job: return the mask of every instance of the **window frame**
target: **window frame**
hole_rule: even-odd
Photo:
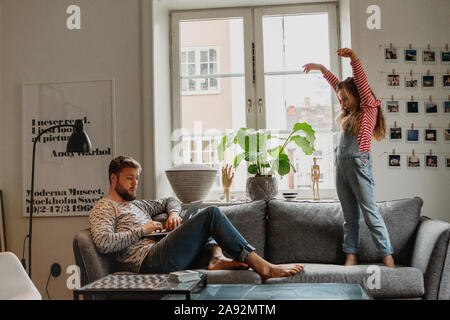
[[[264,102],[265,97],[263,39],[262,17],[269,15],[289,15],[322,13],[326,12],[328,16],[329,39],[330,49],[330,68],[339,78],[342,73],[338,57],[335,53],[338,48],[339,38],[338,1],[324,4],[304,4],[248,7],[244,8],[218,9],[210,9],[187,11],[174,11],[170,13],[171,23],[170,39],[171,51],[170,61],[171,75],[172,121],[173,130],[181,128],[181,91],[179,54],[180,50],[179,40],[180,34],[179,30],[180,22],[187,20],[206,20],[237,17],[243,18],[244,30],[245,88],[246,101],[251,101],[252,106],[251,111],[247,108],[246,115],[246,123],[249,128],[266,129],[266,118]],[[320,189],[320,198],[337,198],[336,188]],[[338,101],[331,89],[332,118],[335,119],[339,109]],[[300,199],[312,199],[312,190],[297,189]],[[332,142],[333,146],[337,144],[339,130],[335,121],[333,121],[332,134]],[[216,189],[211,191],[208,198],[218,199],[222,193]],[[245,199],[245,191],[232,191],[233,195],[238,199]],[[255,74],[253,74],[253,61],[255,61]],[[280,189],[279,194],[289,190]],[[316,156],[319,160],[324,155]],[[261,98],[263,103],[258,105]],[[286,74],[293,73],[287,70]],[[253,60],[253,53],[256,59]],[[299,70],[299,74],[304,73]],[[329,178],[334,179],[334,176]]]
[[[200,71],[200,66],[202,62],[200,60],[200,52],[205,50],[209,53],[210,48],[216,50],[216,61],[214,62],[216,65],[216,70],[217,72],[213,74],[209,73],[204,77],[196,77],[193,79],[204,79],[204,78],[208,79],[208,90],[201,90],[199,82],[196,81],[196,90],[191,90],[181,91],[181,96],[205,95],[216,94],[220,94],[221,90],[220,81],[220,77],[217,81],[217,89],[209,89],[209,79],[212,77],[207,77],[213,75],[220,74],[220,51],[218,46],[200,46],[196,47],[189,47],[181,48],[181,53],[191,51],[195,51],[195,64],[199,69]],[[212,63],[208,59],[208,64]],[[189,81],[189,76],[185,78]],[[185,64],[189,64],[188,60]],[[189,89],[189,83],[188,86]]]

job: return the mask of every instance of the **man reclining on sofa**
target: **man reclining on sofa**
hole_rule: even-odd
[[[179,213],[182,205],[175,199],[170,197],[160,200],[135,200],[141,166],[136,160],[127,156],[119,156],[112,160],[109,166],[109,175],[110,187],[108,195],[97,202],[90,214],[89,220],[93,240],[99,252],[103,254],[113,254],[114,258],[126,271],[145,273],[167,273],[179,270],[189,269],[193,262],[198,260],[200,256],[206,253],[210,255],[208,269],[216,270],[221,269],[244,269],[250,267],[255,271],[265,280],[271,278],[279,278],[292,275],[302,270],[304,266],[298,263],[274,265],[268,262],[258,255],[255,250],[242,236],[218,207],[214,206],[207,207],[181,225],[181,219]],[[157,230],[162,230],[162,224],[151,219],[160,213],[168,213],[166,228],[173,231],[157,243],[154,238],[146,236]],[[235,258],[231,259],[224,257],[221,247]]]

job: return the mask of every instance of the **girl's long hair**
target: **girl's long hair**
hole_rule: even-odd
[[[360,105],[361,101],[356,85],[352,77],[347,77],[344,81],[340,81],[337,86],[336,91],[342,89],[346,89],[348,93],[353,95],[357,101],[357,106],[354,110],[348,111],[342,111],[339,115],[336,120],[339,125],[341,125],[344,132],[349,132],[356,136],[358,135],[360,121],[362,114]],[[386,126],[384,117],[381,106],[378,109],[376,123],[373,133],[373,137],[378,141],[384,139],[386,134]],[[371,90],[372,94],[375,96]]]

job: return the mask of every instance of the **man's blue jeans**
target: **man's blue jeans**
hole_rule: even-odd
[[[218,207],[214,206],[210,206],[200,211],[193,217],[178,227],[160,241],[154,244],[144,261],[140,271],[147,273],[168,273],[179,270],[183,270],[193,268],[193,262],[204,260],[205,256],[209,261],[209,252],[212,246],[218,245],[235,259],[243,262],[247,257],[250,252],[256,249],[247,242]]]

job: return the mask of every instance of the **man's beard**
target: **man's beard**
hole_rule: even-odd
[[[136,199],[136,196],[131,194],[124,188],[119,184],[117,184],[115,188],[115,190],[120,197],[126,201],[132,201]]]

